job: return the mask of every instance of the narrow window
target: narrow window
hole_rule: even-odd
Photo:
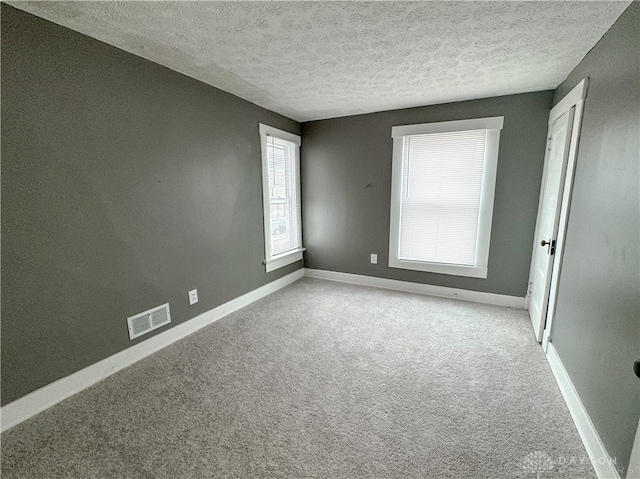
[[[299,136],[266,125],[260,124],[261,145],[262,153],[262,170],[265,246],[265,263],[267,272],[274,270],[302,259],[303,250],[302,246],[301,223],[299,151],[301,142]]]
[[[481,278],[486,278],[500,131],[503,124],[503,117],[487,118],[393,127],[393,162],[389,267]]]

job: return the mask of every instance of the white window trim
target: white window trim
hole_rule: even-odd
[[[296,144],[295,159],[295,172],[297,183],[297,204],[301,206],[300,175],[300,150],[301,140],[300,136],[263,124],[259,124],[259,129],[261,140],[262,187],[263,197],[263,212],[265,255],[264,265],[267,273],[283,267],[303,259],[303,253],[306,249],[302,247],[288,251],[278,255],[271,255],[272,248],[271,239],[271,235],[267,233],[271,231],[269,186],[267,142],[269,136],[290,142]],[[300,237],[302,236],[301,221],[301,209],[299,206],[296,219]]]
[[[301,249],[292,250],[285,253],[281,255],[275,256],[270,260],[263,261],[267,273],[275,270],[303,259],[303,252],[306,251],[306,248],[299,248]]]
[[[390,228],[389,267],[395,268],[486,279],[488,274],[488,262],[498,157],[500,132],[503,127],[504,116],[474,119],[400,126],[392,127],[393,147],[392,181]],[[414,135],[472,130],[487,129],[487,135],[480,206],[476,261],[476,266],[471,266],[403,260],[399,259],[400,214],[402,183],[403,137],[410,135]]]

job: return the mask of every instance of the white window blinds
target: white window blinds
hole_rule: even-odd
[[[271,248],[271,256],[275,256],[301,247],[300,234],[297,220],[299,207],[298,202],[296,163],[296,144],[268,135],[267,140],[269,194],[269,205]]]
[[[488,117],[463,120],[396,126],[392,127],[393,147],[389,249],[389,267],[479,278],[487,278],[490,240],[500,135],[504,117]]]
[[[476,264],[478,237],[478,224],[481,201],[487,130],[475,130],[404,136],[403,142],[402,163],[402,186],[400,212],[399,259],[403,260],[471,266]]]

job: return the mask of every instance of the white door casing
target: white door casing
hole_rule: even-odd
[[[577,155],[582,117],[588,82],[585,78],[551,109],[549,117],[548,148],[546,152],[538,212],[538,216],[534,238],[528,293],[526,299],[526,307],[529,311],[537,340],[541,341],[545,352],[549,342],[564,249],[565,236],[568,219]],[[553,184],[556,180],[552,171],[552,177],[547,178],[547,171],[555,169],[547,164],[551,161],[559,158],[552,158],[552,154],[562,152],[561,178],[557,195],[549,194],[545,201],[545,187],[552,188],[545,183]],[[567,122],[564,148],[560,144],[554,146],[554,130],[556,135],[555,142],[561,142],[560,135],[565,118]],[[548,241],[556,239],[554,255],[549,254],[551,246],[541,246],[542,241]],[[554,217],[550,235],[548,223],[545,232],[544,215]],[[554,214],[546,211],[552,203],[557,203]],[[546,278],[542,280],[545,263],[546,265]]]
[[[626,479],[640,479],[640,421],[639,421],[632,450],[628,468],[627,475]]]
[[[538,217],[534,239],[534,244],[530,282],[529,313],[536,338],[541,343],[546,317],[550,286],[550,280],[555,252],[562,196],[575,107],[571,107],[550,125],[549,130],[547,148],[540,196]]]

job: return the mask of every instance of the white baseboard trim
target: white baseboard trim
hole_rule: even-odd
[[[294,272],[258,288],[159,334],[126,349],[39,389],[1,408],[0,413],[1,432],[3,432],[71,396],[95,384],[113,374],[216,321],[221,318],[242,308],[304,277],[304,270],[300,269]]]
[[[556,350],[552,343],[549,342],[546,356],[552,371],[572,417],[592,464],[599,479],[620,479],[615,462],[608,453],[593,424]]]
[[[542,348],[545,353],[549,352],[548,351],[549,346],[550,342],[549,330],[545,329],[543,333],[543,337],[541,343]]]
[[[452,288],[395,280],[362,275],[305,268],[305,276],[315,278],[394,290],[462,300],[509,307],[520,309],[524,309],[525,305],[525,298],[505,295]]]

